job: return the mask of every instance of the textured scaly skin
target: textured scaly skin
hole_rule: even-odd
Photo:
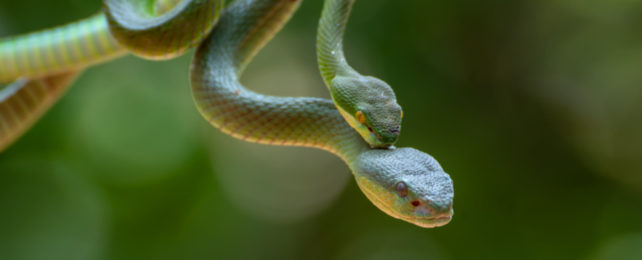
[[[371,149],[346,122],[330,100],[315,98],[286,98],[262,95],[245,89],[238,80],[246,64],[282,26],[296,9],[301,1],[293,0],[237,0],[230,8],[218,29],[199,48],[191,69],[191,80],[194,97],[200,111],[212,125],[233,136],[249,141],[268,144],[317,147],[331,152],[340,157],[349,165],[361,190],[378,207],[389,215],[423,227],[434,227],[449,223],[452,213],[453,188],[450,178],[431,156],[411,148]],[[21,80],[0,92],[0,151],[18,137],[60,96],[75,77],[75,71],[58,75],[50,75],[41,79]],[[56,69],[63,70],[87,66],[91,63],[81,57],[78,64],[62,64]],[[13,78],[26,75],[17,73],[5,78]],[[39,48],[34,57],[46,52]],[[97,35],[105,34],[102,28]],[[168,9],[161,6],[155,10]],[[53,73],[45,70],[42,74]],[[27,71],[33,70],[27,66]]]
[[[383,81],[374,77],[361,75],[349,65],[346,61],[343,49],[343,37],[351,10],[355,0],[325,0],[317,36],[317,58],[320,71],[326,85],[330,91],[332,99],[347,122],[373,147],[387,147],[393,145],[397,140],[400,132],[402,113],[401,108],[397,103],[395,95],[391,87]]]
[[[300,0],[237,0],[229,6],[211,35],[200,44],[192,64],[190,76],[193,96],[199,111],[208,122],[223,132],[237,138],[251,142],[276,145],[303,146],[319,148],[338,155],[349,165],[361,189],[374,204],[389,215],[423,227],[443,226],[451,220],[453,194],[452,181],[433,157],[411,148],[370,149],[369,145],[346,122],[330,100],[318,98],[300,97],[279,97],[260,94],[247,89],[240,84],[239,79],[245,67],[256,53],[262,48],[287,21],[300,4]]]
[[[0,152],[8,146],[19,137],[36,122],[39,117],[53,105],[66,90],[71,83],[75,80],[79,73],[74,71],[51,75],[43,78],[27,79],[19,80],[8,86],[0,92]]]
[[[126,50],[119,45],[111,35],[108,29],[105,15],[101,13],[82,20],[46,30],[0,39],[0,83],[10,82],[22,77],[38,77],[44,75],[78,69],[119,57],[125,54]]]
[[[148,11],[136,1],[130,2],[122,0],[106,0],[104,5],[112,8],[83,20],[54,28],[27,34],[0,39],[0,83],[10,82],[22,77],[38,77],[70,70],[76,70],[119,57],[129,52],[139,56],[151,59],[168,59],[181,55],[199,42],[209,33],[216,22],[223,0],[164,0],[158,1],[157,7]],[[133,16],[128,20],[122,17],[123,13]],[[158,15],[149,12],[156,10]],[[111,10],[117,14],[111,15]]]
[[[367,147],[364,142],[356,138],[357,133],[349,127],[336,128],[332,126],[346,124],[330,100],[315,98],[288,98],[263,95],[247,90],[239,83],[238,79],[246,64],[279,29],[297,7],[300,1],[236,1],[226,11],[226,19],[221,21],[208,40],[208,44],[204,44],[198,49],[191,67],[191,79],[194,98],[200,112],[211,124],[225,133],[247,141],[267,144],[309,146],[324,149],[334,153],[348,154],[356,154]]]
[[[0,82],[8,81],[19,77],[23,77],[0,91],[0,152],[5,149],[18,138],[58,100],[82,69],[90,65],[123,55],[127,51],[111,36],[105,16],[101,13],[84,20],[47,30],[9,38],[0,41]],[[161,56],[167,58],[178,56],[207,35],[217,20],[221,1],[191,1],[176,3],[180,0],[159,0],[149,9],[169,25],[158,24],[150,29],[140,31],[140,36],[130,32],[129,36],[141,42],[131,41],[127,47],[138,48],[134,44],[139,44],[155,36],[149,33],[154,32],[166,39],[155,52],[142,53],[151,57]],[[135,21],[147,26],[150,21],[158,23],[153,17],[140,17]],[[172,26],[177,20],[192,25],[188,28]],[[141,5],[131,10],[143,9]],[[193,18],[185,17],[186,12]],[[144,16],[141,10],[137,15]],[[162,49],[165,53],[157,53]],[[189,7],[195,3],[199,5]],[[134,23],[130,27],[137,27]],[[195,13],[196,7],[200,8]],[[178,4],[177,8],[171,8]]]
[[[161,15],[153,16],[148,12],[152,10],[146,10],[139,0],[104,0],[103,5],[111,33],[127,50],[140,57],[157,60],[168,59],[181,55],[194,46],[207,36],[216,23],[220,11],[223,5],[223,0],[197,0],[181,1]],[[164,1],[156,11],[166,11],[168,1]]]

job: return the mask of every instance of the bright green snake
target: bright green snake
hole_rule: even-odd
[[[353,113],[339,104],[326,99],[303,97],[279,97],[264,95],[246,89],[238,82],[243,70],[253,57],[282,27],[299,6],[301,0],[236,0],[226,9],[213,30],[200,44],[191,66],[190,78],[194,99],[200,112],[213,126],[230,135],[247,141],[268,144],[316,147],[336,154],[348,164],[361,190],[378,208],[392,216],[423,227],[443,226],[450,221],[452,214],[453,187],[451,179],[442,169],[438,162],[429,155],[412,148],[397,148],[390,146],[398,137],[401,112],[392,92],[380,92],[390,87],[375,78],[364,77],[340,64],[333,69],[323,58],[323,51],[319,51],[319,66],[326,82],[330,79],[330,83],[338,77],[354,77],[346,79],[346,89],[364,89],[364,94],[347,96],[346,100],[358,109]],[[106,35],[114,48],[99,55],[74,60],[77,56],[67,54],[67,62],[50,67],[36,66],[27,72],[16,73],[15,68],[6,74],[0,69],[0,81],[26,76],[32,78],[18,81],[0,93],[0,144],[7,144],[28,127],[38,116],[28,116],[30,108],[41,106],[37,114],[41,114],[60,94],[46,100],[36,98],[68,85],[75,75],[73,71],[122,53],[120,46],[111,36]],[[318,40],[322,44],[325,21],[343,20],[342,24],[333,23],[338,30],[338,38],[342,37],[353,0],[326,0],[321,21]],[[40,43],[39,55],[24,51],[18,54],[4,41],[0,41],[0,64],[7,64],[7,55],[21,57],[54,55],[48,51],[58,48],[73,49],[65,44],[80,44],[71,42],[52,45],[31,39],[26,40]],[[181,48],[166,48],[147,56],[145,46],[140,47],[137,33],[124,37],[134,41],[134,47],[123,47],[139,55],[154,58],[175,56],[174,50]],[[188,48],[201,40],[180,41]],[[78,37],[82,41],[90,41],[69,30],[71,37]],[[365,133],[358,128],[378,128]],[[25,90],[31,88],[41,89],[43,93]],[[345,61],[342,53],[336,56],[339,61]],[[391,134],[378,132],[380,126]],[[122,24],[131,25],[139,22],[130,21]],[[181,6],[181,1],[168,14]],[[203,36],[208,35],[208,30],[201,31]],[[331,92],[336,88],[328,83]],[[32,65],[32,61],[18,62]],[[377,90],[368,95],[368,89]],[[376,147],[391,147],[384,149],[372,149]],[[334,101],[340,100],[332,93]],[[174,40],[170,46],[178,46]],[[329,51],[336,53],[340,48]],[[101,34],[107,33],[103,27]]]
[[[355,0],[331,1],[327,0],[324,4],[317,37],[317,52],[319,68],[325,83],[329,88],[332,98],[338,109],[349,124],[373,147],[385,148],[395,143],[401,130],[402,108],[397,104],[395,95],[391,87],[383,81],[374,77],[361,75],[346,62],[343,49],[343,36],[351,10]]]

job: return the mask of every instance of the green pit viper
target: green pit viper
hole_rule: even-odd
[[[120,0],[105,0],[105,12],[89,19],[54,29],[0,41],[0,82],[22,77],[0,93],[0,144],[7,145],[29,127],[61,94],[83,68],[123,54],[128,51],[145,58],[160,59],[175,57],[200,42],[190,69],[190,80],[194,99],[201,114],[215,127],[227,134],[247,141],[267,144],[314,147],[326,150],[342,158],[351,169],[359,187],[375,206],[391,216],[424,227],[434,227],[447,224],[452,218],[453,185],[450,178],[435,159],[427,154],[412,148],[396,148],[392,145],[398,136],[401,117],[401,110],[390,87],[382,81],[372,77],[362,76],[348,66],[342,53],[341,38],[354,0],[326,0],[320,24],[317,44],[319,68],[335,102],[322,98],[268,96],[248,90],[240,84],[239,79],[245,67],[259,50],[278,32],[300,5],[301,0],[236,0],[225,9],[215,28],[212,29],[221,6],[221,1],[184,1],[166,0],[155,3]],[[335,90],[344,86],[351,90],[344,93]],[[351,94],[357,89],[376,91]],[[192,19],[188,26],[184,26],[185,19]],[[147,15],[141,15],[141,10],[147,10]],[[160,16],[148,15],[156,11]]]

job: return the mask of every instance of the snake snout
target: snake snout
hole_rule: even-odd
[[[429,201],[428,206],[432,211],[433,215],[438,216],[444,216],[452,214],[452,203],[451,201],[441,200],[437,200],[435,201]]]
[[[382,143],[387,144],[387,146],[394,144],[397,140],[400,134],[400,127],[397,126],[389,129],[383,129],[377,133],[375,133],[375,135]]]
[[[417,200],[412,202],[412,204],[415,208],[415,212],[419,215],[429,216],[434,217],[444,217],[452,215],[452,202],[448,200],[436,200],[425,199],[421,200]]]

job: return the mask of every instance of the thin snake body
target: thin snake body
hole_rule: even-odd
[[[198,0],[180,1],[168,10],[157,10],[168,8],[164,6],[160,7],[154,11],[166,13],[154,16],[149,8],[140,8],[141,0],[104,0],[103,5],[111,33],[121,45],[134,54],[143,58],[159,60],[170,59],[181,55],[194,46],[207,36],[216,23],[223,4],[223,0]],[[161,5],[172,4],[170,0],[164,0]]]
[[[219,11],[222,7],[222,0],[160,0],[147,7],[140,5],[140,1],[130,0],[105,0],[105,11],[86,19],[51,29],[7,38],[0,41],[0,83],[17,80],[0,92],[0,151],[5,149],[25,132],[54,103],[62,96],[73,80],[59,80],[63,78],[75,79],[74,75],[91,65],[119,57],[129,52],[150,59],[167,59],[179,56],[198,43],[208,34],[218,20]],[[126,14],[130,20],[125,19],[121,14]]]
[[[43,78],[27,79],[20,79],[8,86],[4,90],[0,92],[0,151],[2,151],[18,138],[37,121],[38,118],[45,112],[64,94],[68,87],[80,73],[76,71],[69,71],[64,73],[54,74]]]
[[[148,1],[122,0],[105,0],[105,14],[99,14],[88,19],[51,30],[0,40],[0,83],[21,78],[0,92],[0,151],[22,134],[64,91],[80,71],[90,65],[131,52],[139,56],[152,59],[170,58],[181,54],[191,46],[201,42],[191,66],[190,78],[193,94],[198,110],[211,124],[227,134],[247,141],[267,144],[316,147],[336,154],[348,164],[361,190],[378,208],[392,216],[423,227],[441,226],[449,222],[452,215],[453,188],[451,180],[434,158],[418,150],[391,146],[398,134],[401,112],[392,92],[378,91],[390,87],[365,80],[345,63],[342,70],[337,70],[331,82],[338,82],[337,78],[346,76],[346,86],[330,87],[335,104],[330,100],[306,97],[290,98],[264,95],[248,90],[240,84],[239,79],[245,67],[259,50],[280,30],[300,4],[301,0],[236,0],[226,11],[219,23],[209,35],[221,6],[220,1],[192,0],[185,3],[174,0],[162,0],[151,7]],[[331,10],[338,7],[352,6],[353,0],[326,0],[320,26],[320,35],[328,29],[327,23],[339,18],[345,21],[336,35],[342,36],[349,9]],[[362,89],[363,95],[344,100],[352,103],[344,103],[334,95],[346,89]],[[320,58],[320,70],[326,72],[324,61]],[[355,106],[357,110],[345,108],[346,104]],[[319,57],[324,57],[323,47],[320,51]],[[389,147],[386,149],[374,149],[370,147]],[[364,127],[375,130],[362,131]]]
[[[304,97],[279,97],[260,94],[247,89],[238,81],[243,70],[252,58],[274,35],[284,25],[301,2],[296,0],[237,0],[229,6],[211,35],[199,46],[192,64],[190,76],[194,99],[201,114],[215,127],[225,133],[247,141],[267,144],[316,147],[336,154],[349,165],[361,190],[378,208],[392,216],[423,227],[432,227],[444,225],[450,221],[452,214],[453,189],[451,180],[434,158],[420,151],[410,148],[371,149],[343,118],[330,100]]]
[[[85,19],[54,28],[17,36],[10,37],[0,40],[0,83],[10,82],[22,77],[33,78],[66,71],[80,69],[95,64],[119,57],[127,53],[125,49],[118,44],[109,31],[105,15],[101,13]]]
[[[387,147],[392,145],[397,141],[401,129],[402,109],[397,103],[395,93],[387,83],[375,77],[361,75],[347,63],[343,48],[343,37],[351,10],[355,0],[325,0],[317,36],[317,58],[320,71],[326,85],[330,91],[332,99],[346,121],[373,147]]]
[[[22,77],[31,78],[78,69],[119,57],[129,52],[141,57],[152,59],[169,59],[181,55],[201,41],[211,30],[215,24],[222,6],[222,0],[166,0],[156,1],[156,8],[149,10],[140,5],[141,1],[129,0],[105,0],[104,5],[105,11],[85,19],[51,29],[7,38],[0,40],[0,83],[10,82]]]

